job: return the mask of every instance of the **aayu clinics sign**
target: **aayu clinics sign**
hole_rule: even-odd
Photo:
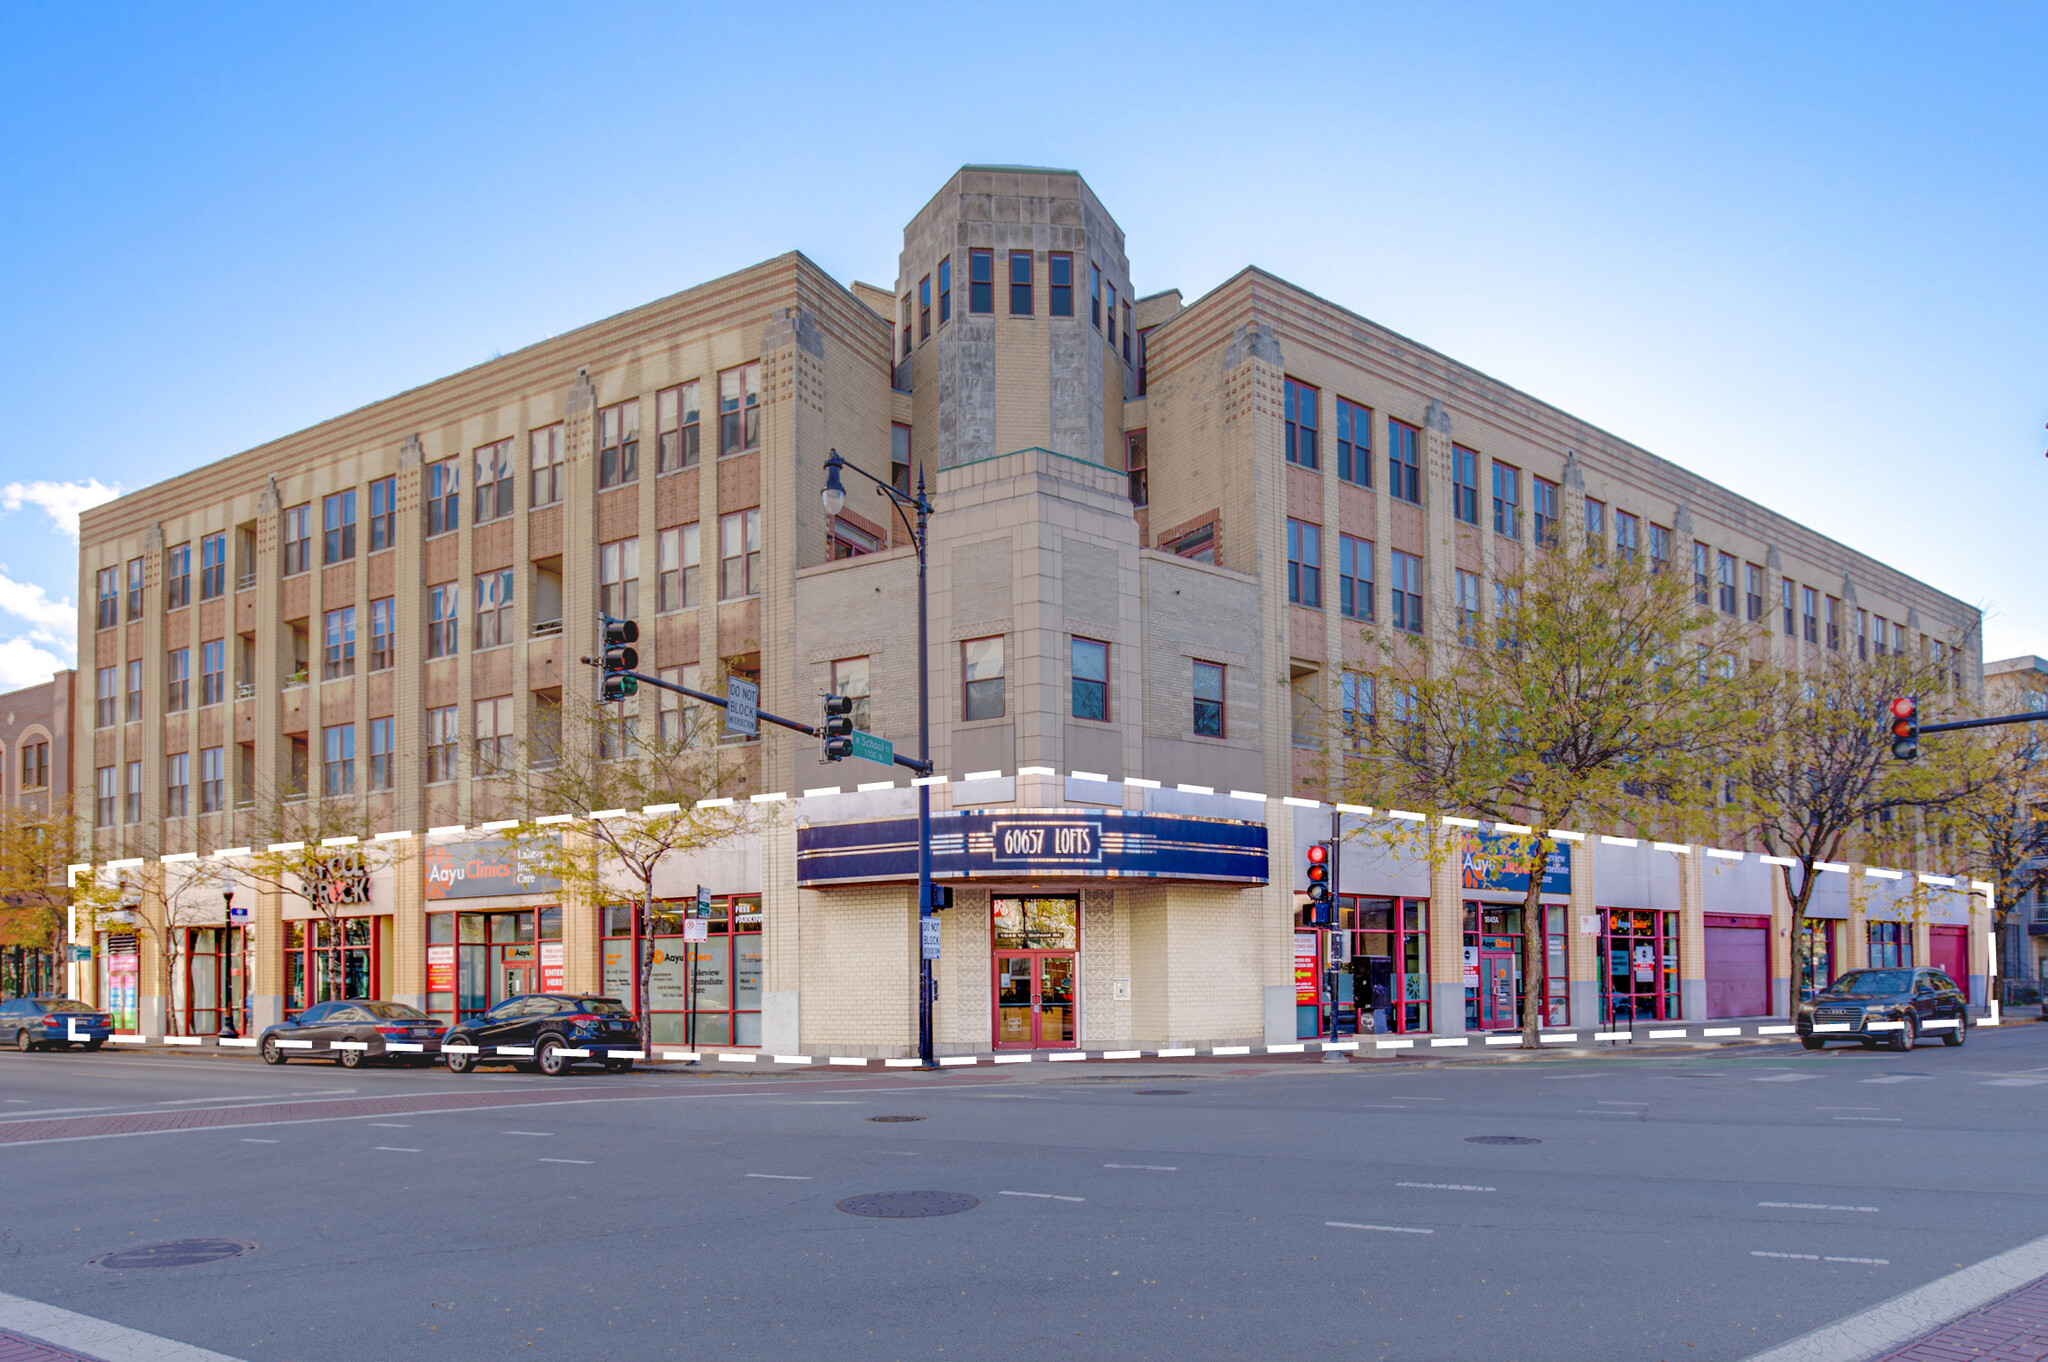
[[[470,842],[429,845],[425,850],[425,897],[428,902],[522,894],[554,893],[561,889],[560,880],[533,867],[531,855],[522,856],[514,843],[502,838],[488,838]]]
[[[1526,893],[1529,885],[1528,869],[1537,838],[1466,830],[1460,834],[1457,849],[1460,860],[1460,885],[1463,890]],[[1566,896],[1570,894],[1570,859],[1568,847],[1551,844],[1541,890],[1542,894]]]

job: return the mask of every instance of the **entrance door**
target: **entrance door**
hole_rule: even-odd
[[[1513,1029],[1518,1025],[1515,1001],[1515,958],[1511,953],[1503,951],[1482,951],[1480,958],[1480,1009],[1482,1030]]]
[[[1033,953],[1029,954],[999,954],[996,958],[997,986],[997,1025],[995,1042],[998,1048],[1071,1048],[1075,1043],[1076,1009],[1074,991],[1075,957],[1070,953]]]
[[[502,967],[496,998],[503,999],[533,992],[533,967],[526,963],[505,962]]]
[[[1943,970],[1955,985],[1967,995],[1969,984],[1967,961],[1967,927],[1938,925],[1929,927],[1929,963],[1932,967]]]

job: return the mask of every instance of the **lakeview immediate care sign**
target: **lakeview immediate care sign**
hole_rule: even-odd
[[[425,899],[430,902],[522,894],[556,893],[562,888],[559,880],[534,868],[528,857],[522,857],[516,845],[507,839],[494,837],[465,842],[429,845],[425,849]]]

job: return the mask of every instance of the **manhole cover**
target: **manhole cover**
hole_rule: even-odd
[[[1492,1145],[1526,1145],[1540,1143],[1539,1138],[1505,1135],[1483,1135],[1481,1136],[1465,1137],[1465,1142]]]
[[[949,1215],[970,1209],[978,1205],[978,1198],[965,1194],[934,1191],[910,1191],[867,1194],[846,1199],[837,1204],[838,1209],[849,1214],[881,1218],[917,1218]]]
[[[925,1117],[913,1115],[882,1115],[867,1118],[870,1122],[885,1123],[899,1123],[923,1121]]]
[[[89,1261],[88,1266],[106,1270],[121,1271],[147,1269],[180,1268],[212,1263],[239,1257],[258,1248],[255,1243],[225,1239],[201,1238],[130,1247],[110,1252]]]
[[[1142,1089],[1133,1091],[1135,1095],[1189,1095],[1190,1090],[1160,1089]]]

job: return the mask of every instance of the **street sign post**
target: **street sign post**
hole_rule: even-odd
[[[894,764],[894,751],[892,741],[856,729],[851,735],[851,755],[885,766]]]
[[[930,915],[921,919],[921,934],[922,956],[923,960],[935,960],[940,958],[940,920]]]
[[[758,684],[735,677],[728,678],[725,730],[729,735],[758,736]]]

